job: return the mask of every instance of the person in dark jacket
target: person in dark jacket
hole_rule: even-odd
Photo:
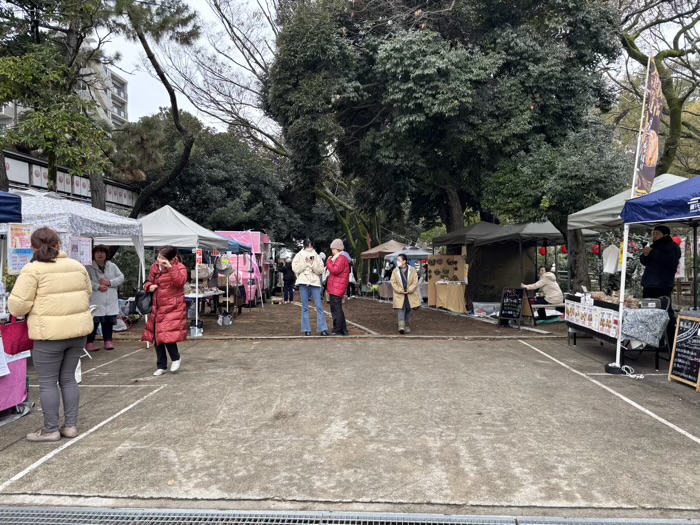
[[[329,275],[327,283],[327,288],[330,298],[330,303],[333,320],[333,335],[340,336],[344,336],[348,335],[347,325],[342,306],[342,302],[349,283],[351,258],[349,254],[344,251],[344,245],[341,239],[336,239],[331,243],[332,257],[327,260],[326,267],[329,271]]]
[[[669,311],[670,321],[668,327],[669,341],[673,342],[673,336],[675,332],[675,315],[671,303],[672,294],[677,270],[681,255],[680,247],[674,242],[670,235],[670,229],[666,226],[660,225],[655,227],[652,233],[653,243],[649,246],[645,247],[639,261],[645,268],[642,280],[643,298],[659,298],[665,296],[669,298]]]
[[[284,287],[283,296],[283,300],[284,304],[292,303],[294,300],[294,288],[296,280],[296,275],[292,268],[292,262],[291,258],[287,258],[285,263],[281,270],[283,277],[283,283]]]
[[[172,362],[170,372],[176,372],[181,366],[181,357],[178,350],[177,343],[187,340],[187,312],[184,291],[184,286],[188,279],[187,270],[180,260],[177,249],[172,246],[164,246],[159,250],[157,260],[151,267],[148,278],[144,285],[144,289],[148,292],[153,293],[152,311],[141,340],[151,342],[155,345],[157,360],[157,369],[153,375],[159,376],[167,372],[167,354],[169,354]]]

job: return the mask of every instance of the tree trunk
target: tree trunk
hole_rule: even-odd
[[[448,233],[464,227],[464,210],[458,194],[456,190],[452,188],[445,188],[442,190],[445,200],[440,209],[441,218],[446,227]]]
[[[89,175],[91,195],[91,201],[92,207],[102,210],[106,210],[106,187],[103,176],[100,174],[92,173]]]
[[[6,164],[4,152],[0,148],[0,191],[5,191],[5,192],[9,191],[9,180],[6,169]]]
[[[47,151],[48,171],[48,191],[55,192],[57,191],[57,160],[55,152],[51,149]]]
[[[668,134],[665,141],[663,152],[656,167],[655,175],[657,176],[668,173],[675,159],[680,143],[682,124],[683,102],[679,97],[670,71],[664,66],[663,61],[655,61],[656,66],[660,76],[663,95],[668,105],[669,111],[669,121]]]
[[[138,21],[128,12],[129,18],[138,39],[158,77],[168,93],[171,104],[171,113],[173,121],[183,143],[183,150],[178,162],[167,175],[158,180],[151,183],[142,190],[133,206],[130,217],[137,218],[147,201],[164,187],[174,181],[186,168],[196,138],[182,125],[176,94],[161,65],[158,61],[148,42],[143,28],[139,26]]]
[[[568,261],[571,272],[573,286],[570,287],[573,292],[581,291],[584,286],[589,290],[591,289],[586,248],[581,229],[573,231],[573,245],[568,244]],[[565,220],[564,222],[555,222],[554,225],[563,236],[565,240],[568,240],[568,225]]]

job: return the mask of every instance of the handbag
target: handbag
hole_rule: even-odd
[[[33,341],[29,338],[27,321],[18,322],[14,316],[11,316],[11,322],[8,324],[0,325],[0,331],[5,353],[9,355],[15,355],[33,349]]]
[[[142,315],[146,315],[152,313],[153,298],[153,294],[144,290],[138,290],[135,295],[135,302],[137,311]]]

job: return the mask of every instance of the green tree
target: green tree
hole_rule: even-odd
[[[510,222],[532,222],[551,221],[566,239],[568,232],[568,215],[604,200],[629,186],[629,168],[633,159],[616,147],[612,128],[594,120],[585,129],[571,133],[558,147],[544,142],[529,153],[524,152],[515,156],[508,162],[502,164],[500,170],[487,182],[485,205],[494,211],[501,218]],[[588,267],[583,242],[579,236],[570,258],[576,286],[588,286]]]
[[[37,151],[46,156],[49,166],[49,188],[55,190],[58,163],[65,164],[77,173],[89,175],[93,186],[93,199],[103,198],[97,204],[104,208],[104,194],[98,190],[102,184],[101,173],[105,166],[103,150],[109,147],[108,136],[100,123],[93,118],[96,107],[94,103],[77,95],[79,83],[88,84],[96,79],[91,67],[97,62],[111,59],[104,55],[101,48],[105,41],[104,35],[110,33],[110,7],[100,0],[41,2],[26,0],[7,0],[0,5],[0,103],[17,102],[27,109],[18,126],[3,136],[2,147],[22,145],[31,151]],[[90,37],[94,38],[94,43],[87,45]],[[3,183],[7,185],[6,174]]]
[[[182,124],[198,137],[190,159],[180,176],[145,201],[144,209],[149,211],[169,204],[200,224],[212,229],[229,230],[264,229],[278,241],[289,241],[307,234],[302,223],[287,197],[291,189],[290,181],[285,179],[286,164],[256,144],[252,144],[230,132],[221,133],[205,127],[193,116],[184,112],[181,116]],[[129,126],[125,133],[119,135],[117,163],[123,166],[143,165],[146,179],[141,185],[145,187],[167,175],[179,161],[183,146],[178,139],[179,133],[166,110],[162,110],[159,114],[143,118]]]
[[[564,3],[556,1],[495,3],[477,0],[466,2],[431,2],[429,7],[401,1],[370,3],[354,8],[343,1],[296,2],[277,37],[278,50],[267,81],[265,94],[269,112],[281,125],[296,168],[313,188],[323,176],[323,159],[331,154],[337,156],[343,180],[361,182],[359,209],[381,209],[395,217],[415,198],[423,200],[425,219],[440,215],[449,232],[463,225],[465,207],[481,208],[481,190],[485,181],[515,154],[538,147],[542,142],[557,145],[571,132],[583,126],[589,109],[596,104],[609,104],[600,73],[594,68],[600,61],[617,55],[616,14],[607,3],[580,0]]]

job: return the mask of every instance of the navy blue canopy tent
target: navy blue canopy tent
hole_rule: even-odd
[[[697,229],[700,222],[700,177],[694,177],[685,181],[638,198],[629,200],[625,205],[621,213],[621,217],[626,224],[640,224],[651,225],[660,223],[693,226],[693,287],[694,307],[697,311]]]
[[[626,203],[621,213],[622,220],[628,224],[676,223],[690,225],[700,222],[700,177],[695,177],[675,185],[668,187],[638,198],[630,200]]]
[[[243,244],[237,241],[226,238],[229,242],[227,251],[229,251],[233,254],[249,254],[253,251],[250,246]]]
[[[5,192],[0,192],[0,223],[22,223],[21,202],[21,196]]]

